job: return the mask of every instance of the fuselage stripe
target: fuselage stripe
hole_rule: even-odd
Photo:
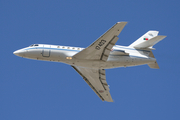
[[[77,50],[67,49],[55,48],[51,48],[41,47],[38,47],[34,48],[27,48],[23,50],[27,50],[38,49],[44,49],[57,50],[69,51],[73,51],[80,52],[82,50]]]

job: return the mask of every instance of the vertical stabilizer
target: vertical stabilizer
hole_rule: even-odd
[[[160,31],[149,31],[146,33],[134,42],[130,45],[130,47],[134,47],[141,43],[143,43],[143,42],[148,40],[152,38],[157,36],[159,32]]]

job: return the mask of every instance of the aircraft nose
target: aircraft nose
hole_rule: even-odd
[[[17,50],[12,53],[14,54],[21,57],[24,56],[25,52],[25,50],[19,49],[21,50]]]

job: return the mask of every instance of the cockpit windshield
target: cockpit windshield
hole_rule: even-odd
[[[38,44],[37,44],[33,44],[28,47],[39,46]]]

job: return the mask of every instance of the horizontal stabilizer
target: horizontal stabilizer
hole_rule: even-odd
[[[148,64],[148,65],[150,68],[159,69],[159,64],[158,66],[157,62],[152,63]]]
[[[156,61],[154,63],[150,63],[147,65],[151,68],[155,69],[159,69],[159,66]],[[154,53],[153,55],[152,51],[150,51],[149,57],[155,58]]]

